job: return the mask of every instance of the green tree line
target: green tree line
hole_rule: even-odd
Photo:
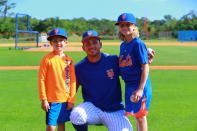
[[[83,17],[79,18],[75,18],[70,20],[68,19],[61,19],[57,17],[53,18],[47,18],[43,20],[39,20],[35,18],[31,20],[32,29],[41,32],[46,32],[55,27],[65,28],[68,32],[82,32],[91,29],[96,30],[100,32],[116,32],[118,28],[114,25],[115,21],[106,19],[100,19],[94,18],[87,20]],[[183,16],[178,20],[170,15],[165,15],[163,19],[161,20],[152,20],[154,21],[147,20],[148,28],[148,32],[152,32],[169,31],[189,30],[197,30],[197,13],[194,11],[190,11],[189,13]],[[141,18],[137,18],[137,24],[141,32],[145,32],[144,25],[144,19],[147,19],[143,17]]]
[[[101,19],[93,18],[88,20],[82,17],[81,18],[67,19],[60,19],[59,17],[55,17],[53,18],[48,18],[41,20],[36,18],[32,18],[30,22],[31,22],[31,26],[32,30],[42,32],[47,32],[53,28],[56,27],[62,28],[66,29],[68,33],[77,32],[83,32],[90,29],[95,30],[99,32],[104,32],[108,33],[113,32],[117,32],[117,27],[114,25],[115,21],[106,19]],[[141,17],[143,18],[137,18],[137,25],[139,28],[140,32],[162,32],[169,31],[190,30],[197,30],[197,12],[193,10],[188,13],[184,15],[179,19],[177,19],[170,15],[166,15],[160,20],[154,20],[152,21],[147,18]],[[16,33],[15,32],[15,18],[14,13],[9,13],[9,10],[15,7],[16,3],[8,3],[8,0],[0,0],[0,19],[0,33],[8,33],[6,36],[7,38],[11,35],[9,33]],[[25,24],[26,23],[23,22],[19,23],[20,26],[25,27]],[[146,19],[146,27],[148,28],[144,28],[145,26],[144,20]],[[76,33],[79,34],[81,33]]]
[[[116,26],[114,26],[115,21],[106,19],[100,19],[94,18],[87,20],[83,17],[79,18],[69,19],[61,19],[58,17],[54,17],[56,18],[47,18],[43,20],[41,20],[34,18],[31,19],[31,26],[32,30],[36,30],[40,32],[46,32],[55,27],[65,28],[68,32],[83,32],[83,31],[91,29],[96,30],[100,32],[116,32],[117,30]],[[190,30],[197,30],[197,13],[194,11],[192,11],[187,14],[183,16],[178,20],[170,15],[165,15],[163,19],[161,20],[152,20],[154,21],[147,20],[148,27],[148,31],[150,32],[167,31]],[[10,32],[14,33],[15,31],[15,18],[13,17],[8,17],[7,16],[6,21],[1,20],[0,23],[0,33],[10,33]],[[137,18],[137,24],[141,32],[145,32],[144,27],[144,17],[140,18]],[[24,24],[25,26],[25,23],[21,23],[19,24]]]

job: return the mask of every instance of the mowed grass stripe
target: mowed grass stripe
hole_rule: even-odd
[[[185,47],[177,46],[179,47],[171,46],[147,46],[153,48],[156,52],[156,57],[155,55],[154,62],[150,65],[197,65],[197,56],[196,49],[197,51],[197,46],[193,47]],[[0,66],[38,66],[42,57],[43,56],[47,54],[49,52],[25,52],[21,50],[8,50],[8,48],[0,48]],[[85,57],[85,53],[83,52],[64,52],[67,54],[72,58],[76,64],[77,62]],[[102,52],[105,52],[110,54],[114,54],[118,55],[119,53],[119,46],[103,46],[102,48]]]
[[[197,116],[196,107],[197,109],[196,100],[196,94],[197,90],[196,86],[197,76],[196,78],[197,71],[185,70],[151,70],[150,73],[153,89],[153,98],[150,110],[148,117],[149,126],[149,130],[154,131],[167,131],[173,129],[173,131],[193,131],[197,129]],[[45,114],[40,108],[40,102],[38,97],[37,82],[37,70],[0,70],[0,95],[1,93],[0,102],[0,120],[1,130],[15,131],[13,130],[27,131],[25,130],[31,131],[44,130],[45,126]],[[106,131],[108,130],[103,126],[90,126],[89,130],[96,131],[101,130]],[[82,102],[81,89],[80,87],[77,96],[76,105]],[[67,123],[67,130],[74,131],[71,123]],[[135,124],[133,117],[129,117],[129,118],[135,129],[136,129]],[[121,81],[123,93],[124,95],[124,85],[123,81]]]

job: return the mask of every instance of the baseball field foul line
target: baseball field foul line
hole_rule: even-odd
[[[153,46],[197,46],[197,42],[183,42],[185,43],[177,42],[173,43],[175,42],[146,42],[146,45]],[[106,45],[119,45],[122,43],[120,42],[104,42],[101,44]],[[10,43],[10,44],[8,43],[6,44],[0,44],[0,47],[14,47],[15,45],[16,44]],[[23,46],[34,46],[37,44],[33,43],[21,43],[18,45]],[[68,45],[71,46],[76,45],[80,45],[81,47],[82,43],[80,42],[69,42]],[[43,46],[45,44],[51,45],[48,43],[39,43],[39,46]]]
[[[153,70],[197,70],[197,65],[193,65],[195,66],[150,66],[150,69]],[[39,68],[39,66],[0,66],[0,70],[38,70]]]
[[[0,66],[0,70],[38,70],[39,68],[39,66]]]
[[[150,69],[153,70],[197,70],[197,66],[150,66]]]

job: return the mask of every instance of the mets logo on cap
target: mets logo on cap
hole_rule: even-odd
[[[88,36],[92,35],[92,33],[93,32],[89,31],[87,32]]]
[[[126,18],[126,14],[122,14],[121,18],[124,19]]]
[[[54,34],[56,35],[58,33],[58,29],[54,29]]]

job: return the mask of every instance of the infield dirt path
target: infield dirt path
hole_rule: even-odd
[[[197,66],[150,66],[150,69],[153,70],[197,70]],[[0,66],[0,70],[38,70],[39,68],[39,66]]]
[[[146,45],[151,46],[197,46],[197,43],[196,42],[192,42],[176,43],[151,43],[147,42]],[[65,51],[69,52],[82,51],[81,45],[83,45],[79,42],[70,42],[66,48],[64,48],[64,52]],[[28,51],[33,52],[31,51],[35,52],[33,51],[40,52],[48,52],[52,50],[52,47],[44,47],[44,45],[49,45],[49,43],[39,43],[40,48],[32,48],[22,50],[24,51]],[[120,42],[105,42],[101,44],[105,45],[119,45],[122,43]],[[27,47],[30,46],[35,46],[35,43],[22,43],[24,44],[19,44],[19,46]],[[14,44],[0,44],[0,47],[13,47],[16,45]],[[76,47],[77,46],[79,47]]]
[[[197,46],[197,42],[183,42],[185,43],[177,42],[178,43],[170,42],[165,42],[167,43],[161,42],[153,42],[155,43],[150,42],[146,42],[146,45],[150,45],[161,46]],[[120,42],[104,42],[101,44],[106,45],[119,45],[122,43]],[[24,44],[19,44],[19,46],[34,46],[37,44],[33,43],[22,43]],[[69,46],[78,45],[82,45],[82,43],[80,42],[69,42],[68,44]],[[14,44],[0,44],[0,47],[13,47],[16,45]],[[44,43],[39,43],[39,46],[43,46],[44,44]],[[49,44],[50,43],[46,43],[45,44]]]

